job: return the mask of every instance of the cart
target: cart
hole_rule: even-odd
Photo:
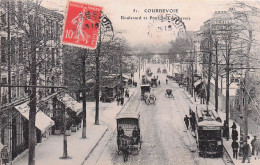
[[[124,161],[127,161],[129,155],[134,155],[139,154],[139,152],[141,149],[142,138],[140,134],[139,120],[140,116],[139,113],[121,113],[116,116],[117,123],[117,140],[118,152],[117,150],[118,155],[122,154],[123,156]]]
[[[165,97],[172,98],[173,98],[172,89],[166,89]]]
[[[141,86],[141,100],[142,100],[146,99],[143,97],[145,97],[145,93],[150,93],[151,88],[149,84],[144,84],[142,85]]]
[[[145,95],[145,102],[147,105],[152,104],[156,105],[155,104],[156,100],[156,96],[152,93],[149,93]]]

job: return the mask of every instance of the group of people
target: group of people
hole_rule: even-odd
[[[194,130],[195,130],[195,122],[196,118],[195,120],[195,114],[193,115],[192,113],[191,117],[189,117],[186,115],[185,114],[184,121],[187,129],[189,129],[189,125],[191,125],[191,129]]]
[[[117,93],[116,99],[118,107],[120,105],[124,105],[124,95],[125,93],[125,97],[129,98],[129,89],[126,89],[124,92],[124,88],[121,93],[121,91]]]
[[[236,129],[237,127],[235,123],[233,121],[233,125],[231,126],[232,130],[232,142],[231,146],[233,150],[233,158],[237,159],[237,156],[239,145],[237,141],[238,139],[238,131]],[[225,124],[224,125],[225,127]]]
[[[117,96],[116,100],[117,102],[118,107],[119,105],[123,105],[124,103],[124,97],[122,96]]]
[[[258,152],[260,148],[260,143],[256,136],[255,135],[251,142],[252,151],[250,148],[250,144],[249,146],[247,139],[249,139],[249,137],[246,137],[248,138],[244,140],[240,147],[241,151],[239,152],[242,153],[243,159],[242,158],[242,163],[246,163],[245,162],[247,159],[249,164],[250,162],[250,157],[251,155],[255,155],[255,160],[258,153]],[[233,125],[231,126],[232,130],[232,142],[231,146],[233,150],[233,158],[237,159],[237,155],[239,147],[239,143],[237,142],[238,138],[238,131],[236,129],[237,127],[235,123],[233,121]]]
[[[132,132],[132,136],[131,139],[133,144],[138,144],[138,143],[140,140],[140,130],[135,127],[134,128]],[[124,131],[121,126],[119,126],[118,133],[118,138],[124,137],[125,133],[124,135]]]

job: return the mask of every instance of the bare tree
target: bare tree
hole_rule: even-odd
[[[37,1],[29,0],[24,1],[16,1],[18,2],[12,1],[8,2],[8,6],[10,2],[12,3],[12,10],[14,11],[11,15],[11,20],[17,27],[21,32],[20,32],[26,44],[28,44],[28,54],[23,58],[24,74],[30,73],[30,80],[29,82],[33,87],[30,88],[29,105],[30,109],[29,114],[29,150],[28,165],[35,165],[35,159],[36,131],[35,127],[36,113],[37,113],[36,109],[37,95],[36,90],[37,82],[41,69],[39,68],[43,63],[45,57],[40,56],[47,42],[52,39],[57,39],[58,37],[55,32],[49,30],[49,35],[44,35],[44,28],[51,28],[51,27],[44,25],[41,15],[47,11],[41,6],[41,0],[35,0]],[[14,12],[16,8],[19,12]],[[50,12],[54,12],[55,11],[47,10]]]

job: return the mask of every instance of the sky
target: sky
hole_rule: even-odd
[[[163,17],[164,16],[174,16],[178,16],[184,18],[183,21],[187,31],[195,31],[199,30],[200,26],[207,20],[212,17],[213,13],[218,10],[226,10],[230,7],[228,5],[234,0],[220,0],[216,1],[212,0],[73,0],[73,1],[100,6],[101,6],[103,11],[108,17],[111,21],[115,31],[123,31],[123,34],[127,41],[129,45],[133,46],[138,45],[153,45],[155,46],[168,44],[170,40],[175,40],[177,34],[181,27],[176,28],[174,21],[166,21],[154,20],[154,18],[160,16],[162,13],[157,12],[151,13],[149,9],[165,9],[174,11],[178,10],[177,12],[169,13],[163,13]],[[67,0],[42,0],[42,6],[50,8],[57,9],[65,14],[66,10]],[[129,16],[132,17],[137,17],[141,19],[136,20],[122,19]]]

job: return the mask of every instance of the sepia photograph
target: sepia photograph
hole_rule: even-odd
[[[260,0],[254,0],[0,0],[0,165],[240,165],[245,164],[260,165]]]

